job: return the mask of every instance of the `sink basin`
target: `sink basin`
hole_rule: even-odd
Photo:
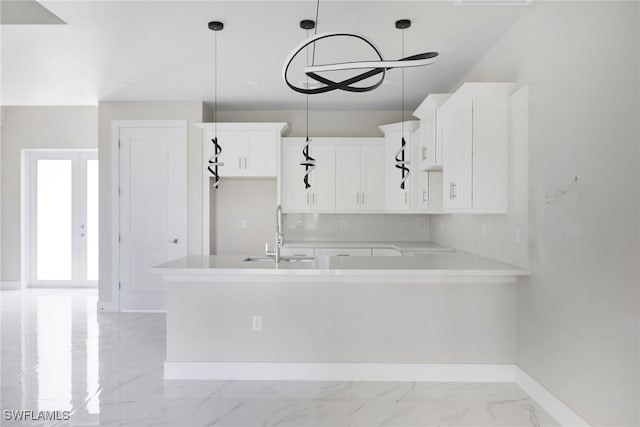
[[[315,261],[315,257],[301,256],[281,256],[280,259],[281,262],[311,262]],[[275,261],[275,257],[259,256],[252,256],[244,258],[243,261],[248,262],[258,262]]]

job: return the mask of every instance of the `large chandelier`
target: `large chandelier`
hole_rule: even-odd
[[[395,60],[385,60],[379,50],[372,41],[361,35],[347,32],[337,32],[333,33],[315,34],[302,42],[291,51],[283,64],[282,76],[288,87],[297,92],[308,95],[324,93],[336,90],[341,90],[349,92],[367,92],[376,89],[383,83],[386,71],[396,68],[403,68],[429,65],[436,61],[437,52],[429,52],[412,55]],[[330,38],[353,38],[361,41],[371,48],[378,60],[342,62],[318,65],[313,63],[304,68],[305,75],[317,84],[304,87],[297,86],[290,81],[288,74],[291,65],[295,58],[306,48],[311,45],[315,48],[317,43]],[[369,70],[340,81],[336,81],[319,74],[342,70]],[[410,27],[411,23],[408,19],[396,20],[396,28],[403,30]],[[364,86],[355,86],[358,82],[380,75],[374,83]],[[316,21],[315,29],[317,33],[319,4],[318,0],[316,10]]]

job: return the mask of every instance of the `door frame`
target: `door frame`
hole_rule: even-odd
[[[110,285],[111,301],[100,301],[98,309],[101,311],[121,311],[120,296],[120,247],[119,243],[120,229],[120,200],[119,196],[120,180],[120,166],[119,143],[120,130],[127,128],[139,128],[146,127],[160,128],[164,127],[171,128],[179,128],[188,153],[187,120],[113,120],[111,123],[111,191],[110,195],[111,203],[111,234],[110,238],[111,248],[111,281]],[[158,312],[158,310],[135,310],[142,312]]]
[[[34,240],[36,227],[35,225],[37,212],[37,190],[36,186],[37,178],[37,159],[70,159],[72,163],[72,218],[86,214],[86,206],[79,206],[77,201],[80,193],[86,194],[86,181],[81,181],[73,175],[78,172],[86,178],[86,164],[81,163],[77,172],[74,165],[76,159],[69,157],[84,154],[92,154],[99,161],[98,148],[66,148],[64,149],[22,149],[21,204],[21,232],[21,284],[20,288],[43,288],[54,289],[58,288],[77,289],[99,289],[99,277],[96,284],[80,281],[80,278],[86,274],[86,265],[80,265],[77,272],[73,267],[73,263],[87,260],[78,258],[82,252],[79,246],[80,238],[72,236],[72,276],[79,274],[78,282],[69,281],[69,283],[48,280],[34,281],[37,259],[35,255],[37,244]],[[86,256],[86,247],[84,253]]]

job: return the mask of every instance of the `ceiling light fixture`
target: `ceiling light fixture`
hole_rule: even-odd
[[[405,158],[406,143],[405,136],[405,125],[404,121],[405,111],[405,100],[404,96],[405,82],[405,71],[402,67],[401,82],[401,122],[402,130],[401,145],[399,149],[395,154],[395,168],[401,169],[401,179],[400,188],[404,190],[405,188],[405,182],[409,176],[410,172],[409,166],[410,161]],[[401,47],[402,55],[404,55],[405,45],[404,30],[411,26],[411,21],[407,19],[403,19],[395,22],[395,28],[402,30]]]
[[[329,92],[335,90],[341,90],[349,92],[367,92],[378,88],[384,80],[386,71],[396,68],[416,67],[432,64],[438,56],[438,52],[429,52],[413,55],[396,60],[385,61],[376,45],[364,36],[352,33],[344,32],[317,34],[317,25],[315,25],[316,34],[296,46],[288,56],[283,64],[282,76],[288,87],[297,92],[309,95]],[[315,64],[315,51],[317,42],[331,38],[352,38],[362,41],[374,52],[378,59],[370,61],[353,61],[319,65]],[[312,44],[314,53],[311,65],[305,67],[306,76],[323,85],[315,88],[294,85],[289,79],[288,72],[292,63],[299,53]],[[370,70],[341,81],[334,81],[327,77],[319,74],[321,73],[344,70],[360,70],[367,69]],[[380,75],[376,82],[365,86],[355,86],[358,82]],[[396,21],[396,25],[411,25],[409,20]],[[317,0],[316,13],[316,23],[318,22],[319,0]]]
[[[302,152],[304,160],[299,164],[305,168],[305,173],[303,179],[305,189],[309,189],[311,185],[309,181],[309,176],[316,166],[316,160],[309,154],[311,141],[309,137],[309,96],[307,93],[306,98],[306,137]],[[315,21],[309,20],[303,20],[299,22],[301,28],[307,31],[307,39],[309,35],[308,31],[315,28]],[[304,83],[304,87],[309,88],[310,84],[308,75]],[[306,55],[306,61],[305,65],[309,65],[309,53],[307,48]]]
[[[222,147],[218,144],[217,129],[217,32],[224,30],[224,24],[219,21],[212,21],[208,23],[208,28],[214,32],[214,109],[213,113],[214,129],[214,136],[211,141],[214,146],[214,154],[209,159],[207,168],[214,180],[213,186],[216,190],[219,186],[220,178],[218,168],[224,165],[224,163],[219,161],[218,157],[219,157],[222,151]]]

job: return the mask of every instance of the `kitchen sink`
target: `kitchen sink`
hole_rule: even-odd
[[[311,262],[315,261],[315,257],[301,256],[281,256],[280,259],[281,262]],[[259,256],[252,256],[244,258],[243,261],[248,262],[258,262],[275,261],[275,257]]]

